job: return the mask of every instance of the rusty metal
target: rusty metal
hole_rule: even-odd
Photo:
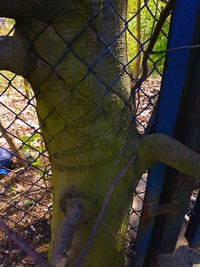
[[[158,215],[169,214],[173,216],[173,215],[177,214],[178,211],[180,207],[180,203],[177,201],[172,201],[172,202],[164,204],[154,203],[148,203],[148,204],[144,206],[143,217],[143,218],[147,219],[146,218],[158,216]]]

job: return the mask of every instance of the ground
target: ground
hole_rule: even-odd
[[[0,121],[15,144],[23,153],[27,159],[27,165],[23,167],[18,166],[17,158],[13,157],[14,160],[13,167],[8,176],[0,180],[0,205],[1,217],[7,225],[19,233],[25,239],[35,247],[37,251],[45,255],[47,254],[50,237],[50,220],[52,211],[51,194],[51,186],[50,182],[51,174],[48,157],[41,134],[36,112],[34,99],[30,100],[32,97],[31,90],[23,79],[10,73],[4,72],[5,77],[0,75]],[[34,266],[31,259],[26,256],[21,250],[0,231],[0,267],[21,266]],[[8,149],[12,151],[9,146],[3,131],[0,140],[0,147]],[[9,80],[12,80],[12,86],[9,85]]]
[[[160,257],[158,263],[157,267],[200,267],[200,250],[196,249],[193,249],[189,247],[186,238],[185,240],[184,233],[186,228],[186,224],[184,223],[182,227],[178,242],[177,241],[176,249],[173,255],[168,255]]]

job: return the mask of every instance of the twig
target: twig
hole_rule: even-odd
[[[23,167],[27,165],[25,156],[24,156],[23,152],[19,150],[14,140],[11,136],[7,131],[1,120],[0,121],[0,131],[2,134],[2,138],[3,136],[6,140],[12,151],[12,154],[15,155],[20,166]]]
[[[80,267],[87,255],[91,247],[97,232],[98,226],[102,223],[104,214],[108,205],[112,195],[115,188],[128,170],[131,165],[134,161],[136,157],[136,155],[134,154],[123,169],[121,171],[114,179],[111,184],[111,185],[106,194],[104,200],[97,218],[92,230],[92,231],[84,247],[79,255],[74,267]]]
[[[151,55],[152,54],[158,54],[172,52],[182,50],[189,49],[193,49],[200,48],[200,44],[196,45],[194,45],[182,46],[169,49],[157,51],[152,51]]]
[[[3,210],[5,206],[7,210],[8,206],[10,206],[11,203],[15,200],[21,196],[18,192],[18,194],[14,196],[11,198],[9,198],[9,202],[7,201],[1,206],[0,207],[1,214],[3,214],[4,210]],[[4,200],[5,202],[5,199]]]
[[[17,233],[12,230],[0,219],[0,227],[7,236],[11,239],[12,239],[15,244],[19,246],[21,250],[27,254],[27,255],[32,257],[33,261],[40,267],[51,267],[42,256],[31,247],[29,243],[21,238]]]

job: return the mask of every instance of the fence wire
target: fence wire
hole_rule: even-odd
[[[164,58],[163,53],[154,55],[149,52],[147,60],[147,71],[144,70],[143,61],[147,49],[166,3],[158,0],[141,1],[140,6],[137,6],[140,1],[133,0],[128,2],[127,16],[122,15],[114,1],[106,1],[101,5],[97,5],[93,13],[88,15],[82,8],[81,4],[76,4],[77,12],[86,16],[85,24],[81,25],[76,33],[72,33],[70,39],[66,38],[64,33],[58,31],[53,17],[39,24],[35,35],[32,39],[32,44],[29,53],[37,51],[33,48],[51,31],[62,44],[62,51],[55,52],[50,43],[48,48],[53,57],[45,58],[45,53],[36,55],[51,69],[50,75],[41,81],[40,85],[34,93],[26,79],[6,70],[0,72],[0,129],[1,133],[0,144],[1,149],[11,152],[11,160],[9,160],[8,175],[2,175],[0,179],[0,205],[1,219],[12,229],[19,233],[21,237],[33,245],[38,252],[46,257],[48,251],[50,239],[50,224],[52,212],[51,185],[51,168],[42,133],[43,123],[47,123],[58,111],[54,106],[50,114],[46,114],[42,121],[38,122],[36,98],[39,94],[43,94],[42,90],[46,83],[55,77],[62,81],[62,71],[59,71],[59,66],[70,57],[85,67],[81,79],[72,82],[70,90],[80,92],[79,88],[91,74],[98,85],[104,88],[104,95],[111,93],[121,98],[115,86],[125,77],[129,76],[129,80],[133,89],[130,100],[134,102],[135,109],[133,113],[132,127],[136,127],[141,134],[147,134],[155,122],[152,115],[150,125],[148,123],[153,111],[156,112],[156,102],[158,98],[163,70]],[[130,220],[127,231],[125,252],[130,259],[134,254],[134,249],[146,186],[147,174],[143,175],[133,196],[133,203],[130,213]],[[21,251],[17,245],[5,235],[3,231],[0,231],[0,266],[35,266],[30,256]],[[118,17],[120,31],[114,36],[105,39],[106,34],[102,35],[95,30],[95,23],[107,12],[112,17]],[[77,42],[81,41],[82,35],[92,33],[102,47],[101,53],[91,55],[89,50],[84,53],[77,48]],[[107,55],[117,64],[119,69],[118,76],[113,75],[112,79],[105,79],[107,73],[98,73],[98,67]],[[166,46],[170,21],[169,16],[161,29],[156,42],[154,46],[155,50],[164,50]],[[13,36],[16,30],[15,21],[7,18],[0,18],[0,36]],[[127,46],[127,62],[117,56],[113,47],[125,36]],[[109,227],[103,222],[109,238],[117,238]],[[67,91],[56,105],[59,106],[68,98]],[[55,17],[62,12],[58,7]],[[42,17],[39,9],[38,18]],[[77,76],[74,72],[74,81]]]

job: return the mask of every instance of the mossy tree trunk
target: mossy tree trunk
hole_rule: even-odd
[[[16,19],[16,31],[13,37],[0,37],[0,69],[11,71],[22,76],[28,80],[34,90],[37,101],[38,116],[41,124],[52,167],[53,203],[52,236],[50,258],[55,266],[69,266],[74,265],[90,234],[105,195],[114,178],[126,164],[135,151],[137,156],[134,167],[130,167],[114,192],[101,224],[98,229],[93,245],[82,266],[89,267],[111,266],[120,267],[124,265],[123,240],[123,231],[121,227],[131,202],[131,196],[137,182],[139,175],[156,161],[162,161],[200,179],[199,162],[199,156],[172,139],[162,135],[151,136],[137,141],[139,134],[132,124],[133,106],[128,102],[130,95],[130,80],[124,69],[127,62],[126,47],[126,37],[124,32],[127,6],[127,1],[121,0],[113,0],[111,5],[102,0],[76,0],[72,1],[62,0],[0,0],[0,16]],[[65,252],[69,248],[69,259],[65,260]],[[96,19],[88,21],[97,14]]]
[[[71,198],[79,198],[83,201],[84,219],[74,235],[70,251],[69,267],[73,265],[91,231],[106,192],[112,180],[120,171],[133,154],[133,145],[138,135],[131,125],[132,117],[132,108],[126,105],[130,95],[130,81],[128,75],[124,73],[119,80],[109,87],[123,71],[123,67],[127,62],[125,33],[121,33],[125,26],[123,21],[110,5],[99,14],[96,19],[89,24],[88,20],[102,9],[103,1],[52,1],[45,5],[45,1],[38,1],[38,8],[36,10],[34,0],[26,15],[23,13],[24,5],[20,6],[23,1],[19,1],[19,6],[16,5],[16,11],[9,11],[9,6],[5,6],[5,15],[14,17],[16,21],[16,32],[14,37],[5,39],[4,41],[18,43],[18,47],[12,56],[16,62],[14,68],[7,67],[5,68],[25,77],[30,83],[36,95],[39,120],[41,124],[52,167],[53,177],[52,181],[53,189],[52,247],[64,220],[64,214],[60,207],[60,199],[64,193]],[[114,194],[104,217],[104,224],[99,227],[94,243],[83,266],[123,266],[124,259],[123,252],[123,240],[120,240],[120,228],[131,202],[131,194],[134,187],[132,167],[130,169]],[[123,0],[115,0],[113,3],[122,17],[126,18],[127,3]],[[2,53],[5,62],[9,62],[8,55]],[[0,46],[0,52],[7,48],[7,44]],[[112,53],[117,57],[121,64],[113,57]],[[88,26],[82,30],[84,24]],[[119,240],[115,240],[119,234]]]

